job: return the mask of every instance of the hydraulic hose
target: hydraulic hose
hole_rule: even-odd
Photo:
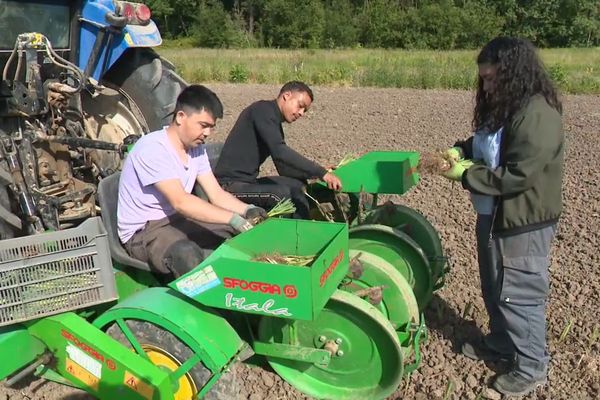
[[[18,40],[17,40],[14,47],[12,52],[4,68],[2,78],[3,81],[6,81],[8,76],[8,71],[17,52],[18,46]]]

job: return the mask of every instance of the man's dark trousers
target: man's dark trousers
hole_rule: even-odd
[[[250,183],[237,181],[222,181],[220,182],[224,189],[236,196],[241,201],[261,207],[267,210],[269,210],[283,199],[290,198],[296,207],[296,211],[293,215],[294,218],[305,219],[309,219],[309,204],[305,192],[305,182],[297,179],[283,176],[270,176],[258,178],[254,183]]]

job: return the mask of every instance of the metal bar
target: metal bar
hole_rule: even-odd
[[[414,355],[414,362],[404,366],[404,375],[408,375],[415,371],[418,367],[421,361],[420,346],[421,338],[426,341],[427,337],[427,328],[425,325],[424,316],[425,315],[421,314],[420,319],[420,323],[414,335],[413,345]]]
[[[81,16],[78,20],[81,22],[87,23],[95,27],[100,28],[105,28],[108,26],[82,17]]]
[[[325,350],[284,344],[255,341],[252,345],[255,353],[261,355],[292,360],[315,364],[323,366],[327,366],[331,359],[331,354]]]
[[[212,387],[216,381],[220,378],[223,373],[223,371],[220,372],[212,375],[210,379],[206,382],[202,388],[196,396],[195,399],[202,399],[206,396],[208,392]]]
[[[80,29],[79,18],[81,17],[82,3],[81,5],[82,0],[75,0],[71,8],[70,34],[69,45],[69,59],[73,64],[78,65],[79,52],[80,34]]]
[[[109,30],[109,34],[108,38],[106,42],[106,51],[103,63],[100,72],[100,76],[103,76],[107,69],[108,63],[110,58],[112,54],[112,50],[111,48],[114,35],[114,31],[113,33],[112,30]]]
[[[90,57],[84,71],[84,80],[83,85],[87,79],[87,78],[91,76],[96,67],[96,65],[101,56],[104,51],[104,48],[107,37],[107,32],[105,27],[99,28],[94,45],[91,52]]]
[[[243,342],[242,346],[238,352],[221,370],[216,373],[212,374],[210,378],[204,385],[194,399],[198,400],[203,399],[216,381],[225,373],[229,371],[229,367],[235,363],[235,360],[243,361],[255,354],[254,351],[249,347],[247,343]],[[247,318],[244,319],[248,320]]]
[[[202,361],[199,354],[196,354],[187,360],[176,369],[170,376],[171,382],[175,383],[184,375],[188,372],[197,364]]]
[[[378,193],[374,193],[372,198],[371,209],[371,210],[376,208],[378,203]]]
[[[123,150],[123,145],[121,144],[97,140],[78,137],[62,136],[47,136],[39,139],[49,142],[64,144],[73,147],[79,147],[99,149],[101,150],[116,151],[118,152]]]
[[[358,224],[362,224],[364,220],[364,193],[363,185],[361,185],[358,197],[358,199],[357,220]]]
[[[149,361],[151,361],[146,353],[142,348],[135,336],[126,324],[122,318],[118,318],[116,322],[123,333],[138,355],[139,355]]]
[[[39,359],[23,369],[9,379],[4,382],[4,386],[9,387],[13,386],[13,385],[29,375],[35,371],[40,365],[49,363],[51,359],[51,355],[48,353],[44,353]]]
[[[343,204],[339,197],[341,195],[337,193],[334,193],[334,198],[337,205],[340,210],[341,213],[344,220],[344,222],[348,223],[349,221],[346,213],[343,207]]]

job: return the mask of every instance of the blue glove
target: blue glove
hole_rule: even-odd
[[[241,233],[249,230],[253,228],[254,226],[247,220],[235,212],[229,222],[229,225],[233,228],[238,232]]]

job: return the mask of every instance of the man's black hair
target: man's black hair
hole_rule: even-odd
[[[289,91],[294,92],[303,92],[307,93],[311,100],[312,101],[314,101],[314,98],[313,93],[310,87],[306,84],[300,81],[292,81],[285,83],[281,89],[279,95],[280,96],[284,93]]]
[[[223,117],[223,106],[217,95],[212,91],[206,87],[201,85],[190,85],[181,92],[177,98],[176,105],[173,114],[173,121],[178,111],[183,111],[187,113],[200,112],[205,111],[210,114],[215,119]]]

